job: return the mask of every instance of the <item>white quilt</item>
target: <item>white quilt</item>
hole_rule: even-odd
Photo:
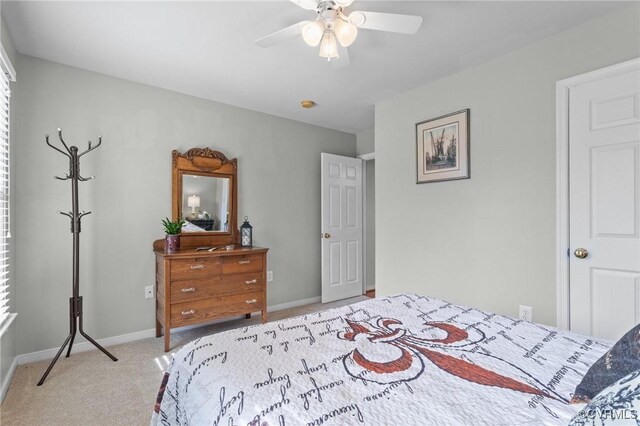
[[[240,425],[263,426],[298,425],[555,425],[566,424],[578,412],[578,407],[568,404],[571,394],[589,367],[610,347],[610,343],[544,326],[412,294],[401,294],[299,317],[225,332],[198,339],[184,346],[176,355],[166,374],[152,419],[152,425]]]

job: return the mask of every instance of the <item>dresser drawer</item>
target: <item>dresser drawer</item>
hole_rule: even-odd
[[[246,273],[263,271],[263,257],[260,253],[255,255],[232,256],[224,257],[222,260],[222,270],[224,274]]]
[[[175,281],[171,282],[170,287],[171,299],[171,304],[179,303],[189,301],[208,298],[225,293],[222,288],[222,284],[220,276],[198,280],[194,279]]]
[[[232,275],[226,275],[222,277],[223,282],[222,285],[230,291],[228,292],[243,292],[243,293],[255,291],[262,291],[264,288],[264,281],[262,271],[257,273],[238,274]]]
[[[175,259],[171,261],[171,272],[170,276],[172,280],[191,279],[195,279],[211,277],[215,277],[221,273],[221,266],[219,258],[193,258],[191,259]]]
[[[205,320],[228,316],[245,314],[254,311],[262,310],[264,305],[264,291],[241,294],[215,297],[204,300],[200,300],[175,304],[171,305],[171,326],[180,326],[200,322]]]
[[[171,283],[171,304],[180,303],[186,301],[195,300],[228,294],[245,293],[264,289],[264,281],[261,273],[254,273],[252,274],[233,275],[222,278],[222,276],[199,280],[187,280],[175,281]]]

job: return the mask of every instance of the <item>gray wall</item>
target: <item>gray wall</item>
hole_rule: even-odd
[[[357,155],[360,155],[375,152],[375,134],[374,127],[361,132],[356,135],[356,143]]]
[[[4,333],[0,337],[0,385],[3,384],[8,377],[9,370],[17,355],[17,338],[16,334],[18,318],[12,322]],[[12,41],[7,29],[4,19],[0,19],[0,41],[14,67],[16,63],[16,52]],[[16,305],[16,287],[15,256],[10,255],[9,263],[10,295],[10,309],[15,313]],[[15,98],[17,91],[14,82],[11,87],[13,97],[11,101],[11,128],[14,129],[16,104]],[[15,148],[10,153],[12,167],[15,163]],[[14,243],[15,239],[11,239],[9,248],[11,254],[15,247]],[[11,233],[15,236],[15,223],[11,222]],[[10,202],[11,216],[14,219],[14,206]],[[11,181],[13,182],[15,168],[11,169]],[[13,139],[10,143],[15,146]],[[12,194],[15,187],[11,187]]]
[[[403,292],[414,292],[509,315],[516,316],[519,303],[532,306],[534,320],[548,324],[556,324],[555,250],[555,84],[558,80],[640,56],[640,8],[635,4],[487,63],[404,93],[377,105],[375,118],[377,247],[377,291],[382,295]],[[416,185],[415,180],[415,123],[465,108],[471,108],[471,180]]]
[[[371,290],[375,288],[375,231],[376,227],[375,202],[375,160],[370,160],[365,162],[366,172],[366,203],[367,221],[365,229],[367,249],[366,256],[366,277],[367,281],[365,284],[367,290]]]
[[[160,219],[171,214],[171,151],[207,146],[239,159],[239,218],[248,215],[254,228],[255,245],[270,247],[268,268],[274,270],[274,281],[268,284],[268,303],[272,305],[320,296],[320,245],[317,235],[320,219],[320,152],[354,156],[356,149],[355,136],[122,80],[29,57],[18,55],[18,113],[14,192],[16,208],[20,213],[16,219],[17,269],[20,279],[17,308],[20,316],[18,324],[19,354],[57,347],[68,332],[68,299],[71,289],[71,237],[68,219],[54,212],[71,208],[69,183],[52,180],[52,176],[63,174],[68,170],[65,158],[45,146],[44,133],[55,135],[55,129],[61,126],[68,142],[82,147],[101,133],[104,145],[82,159],[82,173],[97,178],[80,186],[80,208],[94,212],[83,219],[81,239],[81,289],[84,297],[86,330],[96,339],[148,329],[154,327],[154,300],[144,300],[143,287],[154,283],[154,260],[151,248],[153,240],[163,237]]]

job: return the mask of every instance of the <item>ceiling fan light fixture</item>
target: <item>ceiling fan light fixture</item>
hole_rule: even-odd
[[[358,11],[355,11],[350,14],[348,18],[349,22],[357,27],[363,26],[366,21],[366,17],[363,13]]]
[[[338,40],[340,44],[344,47],[349,47],[355,41],[358,34],[358,30],[356,26],[352,24],[341,19],[337,19],[334,25],[333,29]]]
[[[305,25],[302,30],[302,37],[306,44],[314,47],[319,45],[322,39],[325,31],[325,27],[324,22],[317,20]]]
[[[332,30],[326,30],[320,44],[319,56],[329,59],[336,58],[340,55],[338,55],[337,43],[335,35]]]

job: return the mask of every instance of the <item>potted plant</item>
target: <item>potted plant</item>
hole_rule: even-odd
[[[165,250],[168,252],[172,252],[178,250],[180,247],[180,234],[185,221],[182,219],[175,221],[171,221],[168,217],[162,220],[166,236],[165,237]]]

